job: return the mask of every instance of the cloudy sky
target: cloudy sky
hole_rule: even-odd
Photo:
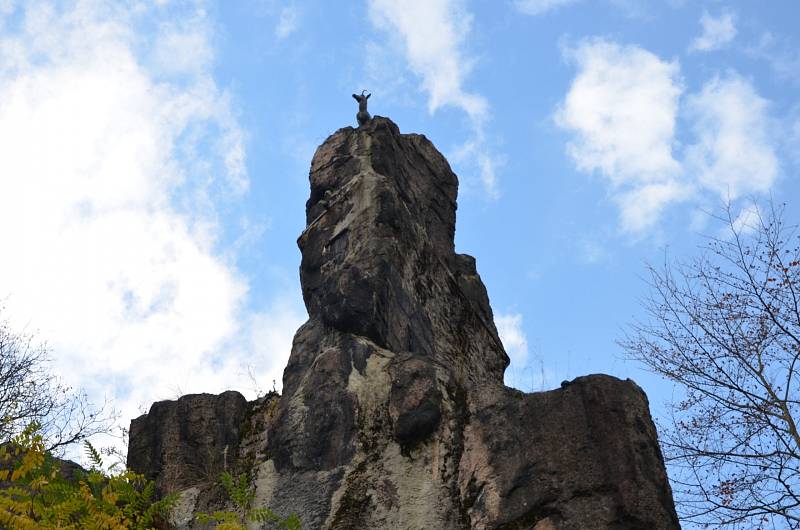
[[[640,311],[645,264],[695,254],[704,234],[717,234],[720,228],[708,217],[726,201],[743,211],[752,199],[787,201],[789,218],[799,220],[800,110],[800,4],[794,1],[744,2],[669,0],[385,0],[321,1],[89,0],[70,2],[0,0],[0,236],[4,251],[0,266],[1,311],[16,329],[35,333],[51,347],[58,374],[98,399],[111,398],[126,423],[156,400],[234,388],[250,397],[279,385],[294,331],[307,318],[299,291],[297,237],[303,228],[308,168],[313,151],[332,131],[355,122],[354,91],[371,90],[370,111],[393,119],[403,131],[425,133],[448,158],[461,179],[456,242],[459,251],[475,255],[512,362],[506,382],[536,391],[586,373],[601,372],[636,379],[650,395],[656,413],[672,389],[624,358],[615,342]]]

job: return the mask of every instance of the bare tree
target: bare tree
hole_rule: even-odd
[[[721,528],[800,528],[800,348],[800,238],[796,228],[784,222],[784,208],[770,204],[764,211],[751,208],[749,218],[733,215],[730,206],[720,218],[726,225],[726,236],[710,238],[704,252],[691,262],[666,263],[660,268],[650,267],[652,293],[644,302],[649,318],[634,324],[621,344],[629,356],[646,364],[651,370],[677,383],[681,397],[671,404],[672,421],[661,427],[662,445],[670,470],[680,517],[688,523]]]
[[[36,342],[32,336],[13,332],[6,321],[0,321],[0,443],[5,442],[33,422],[38,423],[47,445],[47,450],[59,453],[67,446],[98,433],[109,431],[114,415],[105,406],[97,408],[90,403],[85,392],[73,390],[65,385],[52,372],[48,349],[44,344]]]

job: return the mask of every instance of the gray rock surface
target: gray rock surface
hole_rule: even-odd
[[[147,479],[156,481],[157,488],[160,493],[175,491],[203,482],[215,482],[223,471],[232,470],[237,459],[241,433],[249,407],[244,397],[239,392],[229,391],[219,395],[203,394],[186,395],[175,401],[160,401],[151,406],[149,413],[133,420],[130,427],[127,461],[128,466],[144,474]]]
[[[319,147],[312,162],[306,228],[298,240],[302,255],[300,274],[309,320],[297,331],[283,381],[283,395],[247,405],[241,396],[188,396],[174,403],[160,403],[132,424],[130,466],[158,480],[161,491],[186,491],[183,519],[190,526],[190,511],[216,502],[195,455],[210,454],[214,469],[218,469],[222,447],[238,457],[231,465],[252,474],[258,502],[282,514],[297,513],[307,529],[670,529],[679,528],[646,396],[634,383],[600,375],[579,378],[555,391],[525,394],[502,385],[508,358],[497,334],[488,297],[472,257],[454,253],[457,178],[445,159],[423,135],[402,134],[391,120],[377,116],[360,128],[341,128]]]

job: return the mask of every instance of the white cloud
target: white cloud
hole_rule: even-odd
[[[477,163],[480,171],[480,179],[491,198],[499,198],[499,193],[497,184],[496,167],[495,157],[490,154],[486,148],[482,148],[476,156]]]
[[[299,27],[300,13],[299,8],[293,4],[292,5],[284,6],[281,10],[278,18],[278,22],[275,29],[275,34],[278,39],[284,39],[296,31]]]
[[[529,353],[529,345],[523,324],[523,316],[518,313],[508,313],[495,315],[495,323],[502,342],[510,359],[510,364],[504,374],[504,383],[508,386],[529,392],[538,391],[543,391],[554,381],[555,375],[550,369],[545,368],[542,359],[537,356],[531,357]]]
[[[500,314],[495,316],[495,322],[500,338],[513,365],[521,367],[526,365],[528,356],[528,343],[526,335],[523,329],[523,318],[521,314]]]
[[[262,384],[271,383],[274,379],[280,389],[283,371],[287,363],[294,335],[296,331],[307,318],[306,310],[297,302],[303,298],[300,293],[292,292],[275,300],[269,308],[261,312],[252,314],[245,326],[248,331],[247,338],[248,342],[244,344],[244,359],[250,361],[256,368],[256,373],[261,375],[257,378]]]
[[[363,52],[364,68],[364,85],[356,85],[357,92],[368,87],[370,91],[381,95],[381,101],[391,105],[409,108],[415,107],[419,102],[419,98],[415,91],[415,81],[413,72],[409,71],[404,61],[398,61],[396,51],[382,43],[373,40],[365,43]]]
[[[690,50],[705,51],[711,51],[720,49],[729,43],[733,40],[737,32],[735,25],[735,17],[731,12],[723,13],[717,18],[711,16],[708,12],[704,12],[701,17],[700,21],[704,32],[691,43]]]
[[[679,98],[682,91],[678,63],[663,61],[653,54],[637,46],[623,46],[601,39],[582,41],[576,48],[567,51],[567,56],[578,65],[579,71],[555,116],[557,124],[575,134],[568,146],[568,152],[580,170],[598,171],[606,178],[621,209],[623,226],[628,231],[639,232],[651,226],[658,218],[660,211],[670,203],[682,199],[687,191],[681,180],[681,165],[673,156],[673,141]]]
[[[472,16],[465,11],[459,0],[413,0],[401,3],[391,0],[370,0],[369,7],[370,18],[375,26],[387,32],[397,32],[402,41],[402,46],[411,69],[422,79],[423,88],[429,95],[428,107],[431,114],[442,106],[450,105],[463,109],[473,120],[480,121],[486,117],[487,102],[482,96],[467,92],[463,87],[464,80],[471,68],[471,62],[464,57],[461,48],[470,30]]]
[[[731,74],[723,78],[717,77],[705,84],[700,92],[689,97],[687,104],[687,112],[692,121],[697,142],[687,148],[687,167],[703,187],[716,193],[724,200],[734,199],[745,194],[767,192],[777,177],[779,166],[769,129],[768,101],[757,94],[751,83],[735,74]]]
[[[525,14],[532,15],[539,15],[559,8],[565,6],[576,3],[581,0],[516,0],[515,5],[518,10]]]
[[[504,161],[503,157],[492,154],[482,138],[483,134],[482,131],[478,131],[475,137],[469,139],[452,152],[448,157],[453,163],[460,164],[464,163],[473,165],[478,174],[478,177],[488,198],[493,199],[497,199],[501,196],[498,190],[497,167],[502,165]]]
[[[156,42],[152,49],[153,60],[157,69],[162,73],[196,75],[201,75],[209,70],[214,58],[214,52],[206,29],[202,32],[197,29],[205,23],[206,14],[201,8],[190,13],[178,22],[172,21],[163,24],[158,32]]]
[[[668,205],[687,199],[691,188],[687,185],[675,180],[651,183],[636,187],[615,197],[620,208],[622,226],[632,232],[640,232],[655,225],[663,212]]]
[[[800,105],[796,105],[787,117],[786,122],[786,128],[788,132],[785,136],[783,143],[790,159],[793,164],[800,165]]]
[[[518,11],[524,14],[535,16],[541,15],[584,1],[582,0],[514,0],[514,5]],[[607,0],[607,3],[621,12],[625,16],[629,18],[648,18],[652,16],[646,2],[643,3],[642,0]]]
[[[757,59],[765,60],[770,66],[779,79],[796,83],[800,82],[800,51],[793,39],[788,38],[781,36],[777,36],[770,32],[764,32],[760,38],[757,44],[746,49],[747,54]]]
[[[170,397],[178,387],[182,392],[219,391],[229,387],[248,389],[245,364],[257,366],[263,378],[277,375],[288,355],[292,332],[305,316],[301,309],[284,303],[252,315],[244,309],[249,283],[217,248],[219,227],[214,209],[216,189],[232,197],[247,189],[243,136],[225,93],[217,87],[210,73],[213,45],[202,3],[191,5],[180,26],[159,22],[159,8],[98,1],[80,3],[63,10],[45,1],[25,5],[20,28],[3,33],[0,48],[14,53],[0,53],[0,180],[0,235],[7,255],[0,262],[0,296],[6,297],[7,316],[21,328],[36,329],[52,348],[61,373],[69,384],[86,387],[94,397],[114,397],[125,422],[154,400]],[[164,58],[189,48],[198,50],[202,57],[170,64]],[[157,33],[138,34],[140,22]]]
[[[15,8],[15,0],[0,0],[0,15],[7,15],[13,12]]]
[[[488,118],[489,106],[487,100],[479,94],[467,90],[464,86],[475,59],[467,57],[463,49],[470,32],[473,18],[464,8],[462,0],[410,0],[406,2],[397,2],[393,0],[369,0],[369,16],[374,26],[390,37],[395,47],[401,50],[411,71],[421,79],[422,89],[428,94],[428,109],[431,114],[443,107],[454,107],[465,112],[469,118],[474,135],[459,149],[463,161],[469,161],[472,168],[478,175],[489,197],[498,198],[495,157],[488,146],[485,137],[485,124]]]
[[[556,115],[556,123],[574,134],[566,149],[579,169],[588,172],[597,171],[605,177],[613,200],[619,205],[622,229],[638,235],[656,224],[667,205],[692,200],[696,205],[716,200],[731,201],[743,195],[769,192],[778,175],[779,167],[772,122],[768,114],[769,102],[758,94],[751,83],[734,73],[712,79],[698,92],[681,99],[682,88],[678,63],[664,61],[646,50],[598,39],[583,42],[565,53],[578,67],[578,72]],[[676,142],[676,124],[679,110],[691,139],[675,158],[673,146]],[[785,138],[791,138],[791,126],[787,122]]]
[[[747,234],[756,231],[759,226],[761,219],[760,211],[757,204],[753,203],[742,208],[737,216],[731,221],[731,226],[723,229],[723,237],[731,237],[730,228],[731,228],[738,234]]]

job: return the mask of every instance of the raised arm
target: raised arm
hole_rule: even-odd
[[[352,96],[355,100],[360,102],[360,97],[356,94],[352,94]]]

